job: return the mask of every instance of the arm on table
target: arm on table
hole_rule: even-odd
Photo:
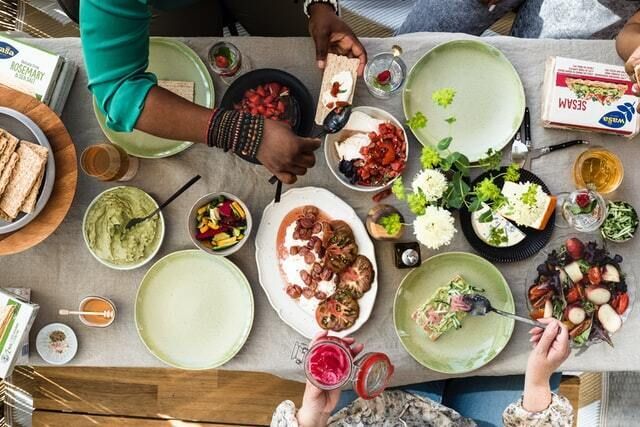
[[[506,409],[503,415],[503,419],[505,427],[566,426],[571,426],[573,421],[573,410],[568,400],[551,392],[550,385],[550,377],[570,355],[568,328],[555,319],[540,319],[541,322],[549,324],[546,329],[535,328],[530,331],[532,335],[531,341],[534,347],[528,361],[525,377],[525,384],[523,398]]]

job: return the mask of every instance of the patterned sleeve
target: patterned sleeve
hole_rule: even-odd
[[[569,400],[562,396],[552,393],[552,400],[548,408],[539,412],[530,412],[524,409],[522,405],[522,398],[518,401],[507,407],[503,414],[503,422],[505,427],[559,427],[572,426],[573,422],[573,409]]]
[[[304,12],[307,17],[310,17],[309,11],[309,7],[313,4],[318,3],[323,3],[331,5],[334,9],[336,13],[336,14],[340,15],[340,10],[338,0],[305,0],[303,7]]]
[[[298,427],[298,422],[296,418],[296,409],[295,404],[291,401],[287,400],[280,403],[273,414],[270,426],[273,427]]]

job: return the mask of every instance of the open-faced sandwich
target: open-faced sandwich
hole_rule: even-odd
[[[316,124],[321,125],[329,112],[338,107],[352,104],[356,84],[357,74],[359,63],[358,59],[329,53],[327,57],[315,119]]]
[[[374,279],[374,270],[372,264],[368,258],[360,254],[352,229],[345,221],[333,220],[315,206],[307,205],[293,210],[285,217],[279,228],[277,242],[280,272],[285,282],[285,291],[293,299],[299,302],[304,310],[314,313],[318,324],[321,328],[338,332],[352,327],[360,314],[358,300],[370,289]]]
[[[438,288],[434,294],[414,311],[412,318],[420,328],[424,330],[427,335],[432,341],[436,341],[439,337],[448,331],[461,328],[463,319],[466,317],[470,308],[468,304],[464,299],[464,295],[470,295],[485,291],[483,289],[475,287],[467,283],[462,277],[457,275],[446,285]]]

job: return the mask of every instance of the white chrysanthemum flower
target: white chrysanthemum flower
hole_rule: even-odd
[[[433,202],[441,199],[447,187],[448,183],[446,178],[440,170],[430,169],[424,169],[415,178],[412,184],[412,188],[414,192],[422,191],[428,202]]]
[[[449,245],[454,236],[457,231],[454,226],[454,218],[448,210],[435,206],[427,206],[423,215],[416,217],[413,223],[414,233],[418,241],[429,249],[438,249],[442,246]]]

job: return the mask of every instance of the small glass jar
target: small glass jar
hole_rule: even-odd
[[[558,194],[558,203],[562,217],[568,226],[579,232],[593,232],[599,229],[605,220],[607,215],[607,205],[602,196],[597,192],[590,189],[581,189],[568,193],[562,193]],[[563,224],[556,224],[561,228],[563,228]]]
[[[79,311],[84,312],[100,312],[109,311],[113,313],[110,317],[106,317],[98,315],[79,315],[80,321],[85,325],[90,327],[103,328],[110,326],[114,322],[116,315],[116,308],[114,303],[109,299],[105,297],[95,296],[87,296],[79,303]]]
[[[223,78],[235,77],[242,67],[242,55],[236,46],[228,42],[218,42],[211,47],[209,51],[209,62],[214,72]]]
[[[403,60],[398,56],[394,56],[394,53],[386,52],[375,55],[366,65],[364,72],[364,78],[368,91],[375,97],[381,99],[387,99],[399,91],[405,81],[406,73],[406,66]]]
[[[351,382],[354,390],[362,399],[373,399],[382,393],[388,385],[390,379],[394,372],[394,368],[387,355],[380,353],[367,353],[355,360],[348,344],[338,337],[326,337],[316,342],[307,350],[302,363],[304,367],[306,377],[313,385],[323,390],[332,390],[340,388]]]

